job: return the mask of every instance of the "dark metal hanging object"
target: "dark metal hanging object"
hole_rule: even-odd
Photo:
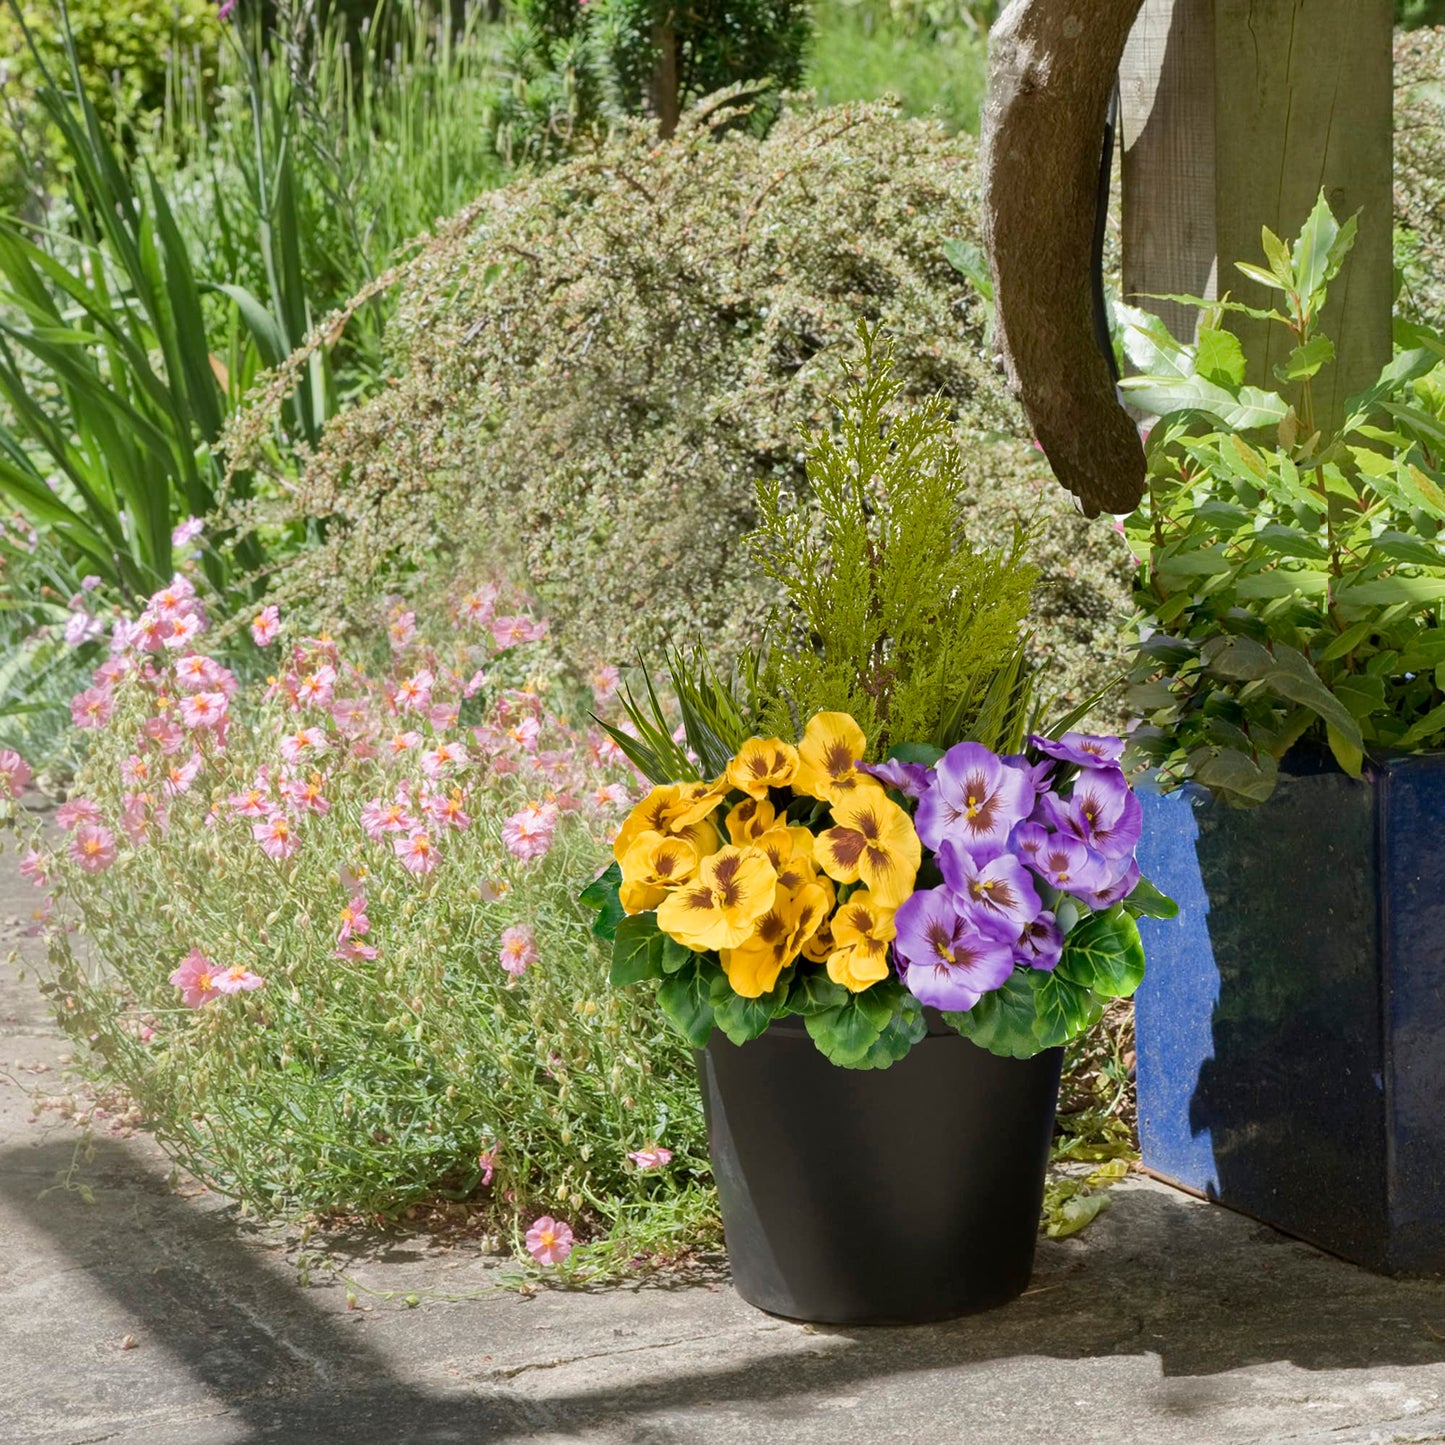
[[[1011,0],[990,36],[989,90],[983,117],[984,234],[995,286],[996,334],[1009,380],[1060,483],[1077,497],[1085,515],[1131,512],[1144,494],[1145,460],[1136,425],[1118,401],[1113,367],[1099,343],[1092,281],[1100,213],[1100,151],[1120,60],[1142,0]]]

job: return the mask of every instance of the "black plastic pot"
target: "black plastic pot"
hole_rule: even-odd
[[[1029,1060],[999,1059],[956,1034],[933,1013],[929,1034],[900,1062],[880,1072],[835,1068],[818,1052],[799,1018],[778,1021],[761,1038],[737,1047],[718,1034],[697,1057],[711,1152],[735,1288],[753,1306],[793,1319],[829,1324],[920,1323],[950,1318],[1002,1305],[1024,1291],[1032,1269],[1063,1054],[1054,1049]]]

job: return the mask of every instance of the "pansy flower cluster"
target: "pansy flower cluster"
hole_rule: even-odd
[[[1143,811],[1120,767],[1122,741],[1073,732],[1028,738],[1027,751],[1004,756],[974,741],[941,750],[907,745],[884,763],[867,764],[865,734],[845,713],[813,717],[796,747],[778,738],[749,738],[715,778],[657,784],[617,834],[614,866],[582,895],[598,913],[596,933],[613,941],[613,981],[621,986],[655,978],[660,1006],[695,1046],[706,1042],[715,1027],[737,1044],[758,1036],[775,1018],[799,1014],[823,1053],[845,1067],[884,1067],[901,1057],[926,1031],[923,1008],[937,1009],[961,1032],[997,1052],[1021,1057],[1068,1041],[1097,1019],[1107,999],[1130,994],[1143,976],[1143,953],[1133,915],[1174,908],[1141,878],[1135,856]]]
[[[1033,764],[1025,756],[1000,757],[978,743],[961,743],[908,779],[917,794],[917,826],[941,873],[941,885],[915,892],[899,912],[895,955],[910,993],[940,1010],[967,1011],[985,994],[1004,986],[1016,966],[1052,971],[1063,955],[1065,926],[1072,926],[1083,914],[1106,910],[1131,894],[1141,879],[1134,853],[1142,830],[1142,809],[1119,766],[1122,740],[1067,733],[1058,741],[1034,736],[1029,743],[1044,759]],[[1053,786],[1060,772],[1074,776]]]
[[[652,913],[660,933],[685,950],[715,955],[731,990],[742,999],[757,999],[775,989],[783,972],[802,959],[823,965],[831,981],[854,993],[887,977],[886,951],[895,910],[912,893],[921,856],[920,842],[907,813],[856,765],[865,740],[856,722],[845,714],[825,713],[813,718],[797,748],[779,739],[748,739],[717,780],[656,786],[631,813],[615,841],[621,908],[629,915]]]

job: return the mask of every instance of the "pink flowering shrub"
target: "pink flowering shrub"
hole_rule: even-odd
[[[694,1231],[710,1217],[702,1131],[687,1052],[664,1025],[608,986],[606,964],[573,897],[576,879],[598,870],[638,789],[635,774],[586,714],[617,682],[603,677],[595,690],[529,671],[528,651],[547,626],[494,587],[467,594],[436,628],[396,608],[380,663],[325,636],[304,636],[269,607],[246,624],[259,649],[232,665],[209,653],[206,613],[183,579],[117,628],[112,650],[74,706],[89,749],[70,798],[28,845],[22,871],[52,899],[49,988],[63,1026],[88,1048],[98,1075],[132,1094],[161,1144],[184,1166],[261,1211],[333,1210],[384,1215],[439,1198],[469,1201],[514,1232],[537,1216],[563,1216],[578,1233],[634,1252],[652,1204],[667,1230]],[[24,762],[0,753],[5,793],[24,785]],[[549,1263],[565,1259],[571,1235],[548,1246]]]

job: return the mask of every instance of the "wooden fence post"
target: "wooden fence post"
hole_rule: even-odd
[[[1137,298],[1152,291],[1211,295],[1210,283],[1253,305],[1270,304],[1266,288],[1235,271],[1235,260],[1261,261],[1260,228],[1265,225],[1290,240],[1322,189],[1338,215],[1361,213],[1359,238],[1346,273],[1337,281],[1323,327],[1337,344],[1338,360],[1316,382],[1316,403],[1323,423],[1338,420],[1344,398],[1370,384],[1391,355],[1392,255],[1392,0],[1146,0],[1121,70],[1124,144],[1124,295],[1163,316],[1175,331],[1191,329],[1193,320],[1181,307]],[[1274,369],[1290,344],[1282,330],[1244,319],[1239,326],[1252,382],[1275,389]]]

